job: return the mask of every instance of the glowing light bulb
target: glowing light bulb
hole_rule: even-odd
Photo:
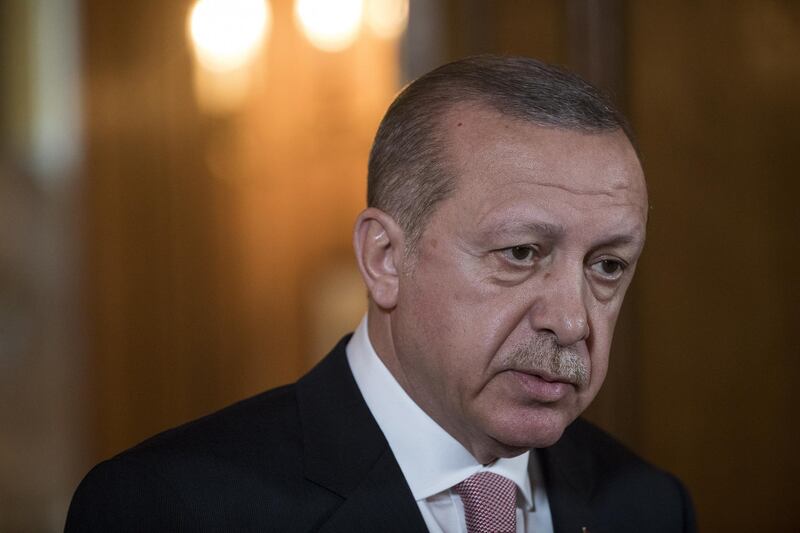
[[[309,41],[319,49],[330,52],[340,51],[351,45],[357,38],[363,14],[363,0],[297,0],[295,4],[295,17]]]
[[[269,5],[262,0],[198,0],[191,11],[189,22],[189,29],[199,63],[207,69],[218,72],[234,70],[250,62],[258,52],[265,35],[271,30],[272,14]]]
[[[367,24],[373,33],[382,38],[391,39],[398,37],[406,28],[408,17],[409,4],[408,0],[367,0],[366,7],[366,20]]]

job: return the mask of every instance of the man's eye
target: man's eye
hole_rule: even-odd
[[[599,274],[604,278],[610,280],[616,280],[621,277],[626,267],[625,263],[618,260],[610,259],[603,259],[592,264],[590,269]]]
[[[500,250],[501,254],[508,260],[514,263],[529,263],[534,259],[536,251],[532,245],[519,245]]]

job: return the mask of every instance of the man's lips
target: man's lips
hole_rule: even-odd
[[[575,389],[575,385],[572,381],[560,376],[556,376],[544,371],[535,371],[510,369],[509,371],[529,396],[534,400],[547,403],[560,400]]]

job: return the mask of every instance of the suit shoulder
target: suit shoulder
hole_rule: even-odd
[[[281,448],[281,441],[291,441],[299,438],[299,425],[294,385],[286,385],[262,393],[235,403],[215,412],[158,434],[123,452],[120,456],[142,460],[153,455],[168,454],[177,450],[182,454],[194,452],[200,453],[213,452],[224,456],[227,449],[241,453],[251,446],[263,450],[273,444]]]
[[[599,475],[599,479],[613,479],[618,476],[622,475],[638,477],[647,482],[668,485],[674,484],[677,480],[674,476],[646,461],[626,446],[605,431],[585,420],[579,419],[565,431],[565,436],[569,442],[578,452],[581,457],[586,457],[592,467]]]
[[[683,484],[678,478],[646,461],[603,430],[584,420],[579,419],[564,432],[569,445],[573,447],[573,456],[583,458],[585,471],[591,471],[596,484],[594,492],[596,499],[595,503],[605,508],[625,508],[626,519],[637,523],[645,523],[654,516],[661,516],[663,521],[674,523],[667,531],[695,531],[694,508],[688,492]]]
[[[222,528],[229,513],[240,515],[243,529],[248,530],[243,520],[259,516],[260,508],[283,506],[272,514],[274,518],[296,511],[291,503],[302,500],[302,439],[293,385],[269,391],[234,404],[219,411],[152,437],[93,468],[80,484],[73,498],[68,517],[68,531],[126,531],[125,523],[132,523],[131,530],[199,530],[186,525],[196,522],[206,529],[218,521]],[[253,494],[272,495],[268,501],[253,500]],[[142,517],[149,517],[147,527],[142,527]],[[109,530],[103,524],[118,524]]]
[[[601,460],[616,463],[627,463],[648,468],[654,468],[617,439],[602,429],[582,418],[578,418],[575,422],[568,427],[564,436],[573,444]]]
[[[122,455],[97,465],[89,471],[76,490],[71,502],[66,521],[65,532],[104,531],[119,531],[192,530],[191,518],[179,493],[172,488],[169,481],[161,478],[154,470],[136,464]]]
[[[118,458],[132,463],[145,465],[170,478],[192,483],[211,482],[199,476],[216,477],[218,481],[230,477],[228,481],[263,476],[273,479],[297,476],[301,461],[302,437],[294,384],[271,390],[238,402],[211,414],[161,433],[120,454]]]

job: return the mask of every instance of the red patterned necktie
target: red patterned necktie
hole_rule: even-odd
[[[462,482],[454,486],[454,490],[461,496],[464,506],[467,528],[468,533],[516,533],[516,486],[514,482],[500,475],[490,472],[480,472],[471,476]]]

